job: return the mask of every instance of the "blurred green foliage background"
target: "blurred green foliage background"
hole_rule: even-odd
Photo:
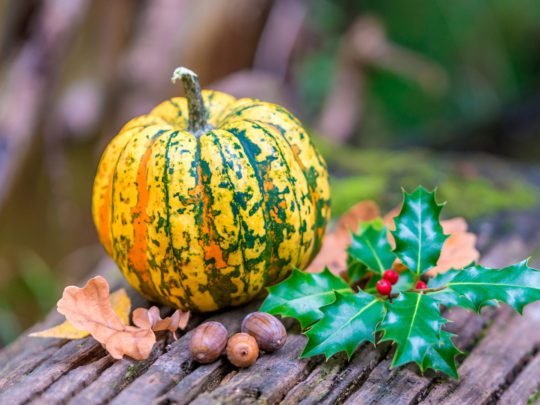
[[[309,117],[313,119],[321,110],[332,83],[329,79],[336,70],[339,60],[336,56],[343,36],[354,20],[363,15],[374,15],[382,21],[388,37],[394,42],[441,66],[448,75],[449,81],[447,89],[439,94],[431,94],[410,79],[382,69],[369,69],[364,99],[367,112],[354,141],[357,145],[383,147],[402,145],[424,145],[442,148],[463,149],[473,146],[479,150],[487,150],[520,158],[537,159],[540,148],[538,137],[539,126],[537,117],[531,122],[514,122],[510,132],[494,125],[494,131],[487,134],[481,129],[514,111],[518,115],[520,107],[529,120],[529,108],[532,103],[538,111],[538,89],[540,85],[540,2],[533,0],[484,0],[478,1],[458,0],[450,2],[437,0],[376,1],[316,0],[310,3],[309,25],[315,34],[315,45],[296,66],[300,94]]]

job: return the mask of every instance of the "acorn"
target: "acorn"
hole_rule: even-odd
[[[190,347],[192,358],[198,362],[203,364],[210,363],[218,359],[223,352],[227,344],[228,332],[224,325],[218,322],[212,321],[201,324],[195,329],[191,338]]]
[[[259,347],[254,337],[246,333],[237,333],[229,338],[226,349],[227,357],[232,364],[238,367],[248,367],[255,363],[259,354]]]
[[[241,331],[254,337],[261,349],[267,352],[273,352],[283,347],[287,339],[287,335],[286,330],[282,323],[275,317],[267,313],[261,312],[254,312],[247,315],[243,320],[241,326]]]

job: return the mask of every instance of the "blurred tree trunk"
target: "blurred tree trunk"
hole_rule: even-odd
[[[36,130],[42,121],[47,103],[50,101],[50,92],[59,70],[59,66],[69,47],[77,26],[84,16],[89,0],[74,0],[67,2],[60,0],[48,0],[43,5],[31,36],[19,52],[8,69],[1,100],[0,121],[0,209],[4,203],[32,142],[35,137]]]

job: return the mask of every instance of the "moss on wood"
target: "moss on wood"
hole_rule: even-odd
[[[339,216],[357,202],[366,199],[373,199],[381,203],[384,209],[391,209],[401,200],[400,187],[410,190],[421,184],[428,188],[440,187],[438,194],[442,200],[453,201],[446,214],[452,216],[459,215],[471,219],[494,214],[502,210],[513,209],[523,210],[532,207],[538,202],[539,194],[538,187],[524,180],[522,175],[511,165],[501,160],[484,155],[444,156],[422,150],[397,151],[393,150],[365,150],[347,146],[337,146],[315,136],[314,140],[326,160],[332,172],[337,174],[332,178],[332,211],[334,216]]]

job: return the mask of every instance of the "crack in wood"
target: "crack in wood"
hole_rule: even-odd
[[[203,393],[211,391],[217,387],[223,380],[223,378],[234,368],[223,358],[216,362],[209,364],[200,366],[187,376],[168,392],[160,397],[156,398],[155,404],[171,404],[182,405],[191,402],[194,398]]]
[[[91,363],[82,365],[73,369],[55,382],[40,395],[31,401],[31,405],[46,405],[66,402],[98,378],[99,374],[113,363],[113,359],[107,355]]]
[[[538,353],[540,349],[540,344],[534,347],[530,352],[525,353],[518,363],[513,366],[509,371],[505,377],[504,382],[497,390],[493,392],[487,400],[486,403],[496,403],[500,398],[506,389],[517,379],[520,374]]]
[[[514,405],[524,403],[538,403],[540,390],[540,355],[538,352],[535,357],[527,364],[515,379],[505,390],[498,400],[501,405]]]
[[[0,403],[12,403],[27,402],[35,398],[45,390],[52,384],[70,371],[91,359],[101,355],[102,356],[104,352],[102,348],[96,341],[90,338],[85,338],[80,341],[71,341],[65,345],[52,356],[43,362],[31,372],[22,377],[17,384],[12,386],[0,394]]]
[[[143,361],[138,362],[127,358],[115,362],[107,368],[90,384],[85,387],[72,398],[68,403],[79,404],[99,404],[107,402],[114,397],[137,378],[138,376],[142,375],[159,356],[164,353],[165,347],[165,341],[162,337],[156,344],[149,358]]]
[[[432,404],[449,404],[464,400],[473,403],[489,403],[491,397],[498,398],[497,390],[504,389],[509,378],[511,382],[516,378],[512,376],[518,366],[532,354],[540,343],[540,337],[537,333],[540,308],[540,303],[529,305],[525,311],[523,320],[508,307],[501,308],[501,312],[486,336],[472,351],[459,368],[460,380],[437,385],[429,393],[423,401]]]

